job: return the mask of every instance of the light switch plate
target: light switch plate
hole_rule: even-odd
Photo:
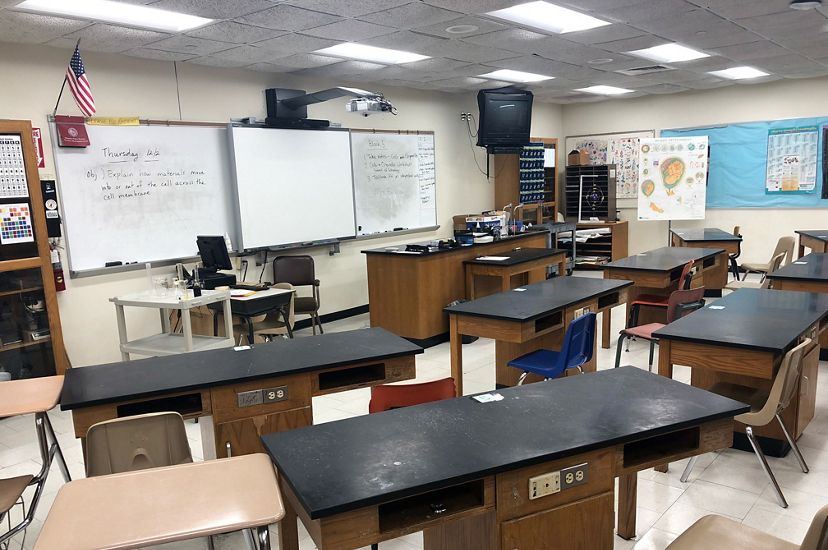
[[[238,392],[237,397],[238,408],[244,408],[263,404],[263,399],[262,390],[252,390],[254,391]]]

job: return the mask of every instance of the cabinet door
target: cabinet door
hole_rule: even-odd
[[[312,410],[309,406],[277,413],[217,424],[215,428],[215,445],[218,458],[228,457],[228,450],[231,456],[265,452],[260,437],[265,434],[290,430],[312,424]]]
[[[812,349],[803,358],[802,367],[802,371],[800,375],[800,382],[796,430],[794,436],[796,439],[802,434],[805,428],[815,415],[815,405],[817,386],[817,379],[819,363],[820,345],[814,345]]]
[[[614,542],[613,524],[614,520],[614,502],[613,491],[575,502],[570,504],[503,523],[501,527],[502,550],[612,550]]]

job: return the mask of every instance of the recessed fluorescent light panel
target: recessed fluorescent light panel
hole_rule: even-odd
[[[342,43],[337,45],[315,51],[314,53],[332,56],[386,64],[395,64],[406,63],[428,59],[429,56],[398,50],[377,47],[353,43]]]
[[[599,95],[621,95],[634,92],[634,90],[626,89],[612,86],[602,85],[595,85],[587,88],[575,89],[577,91]]]
[[[544,81],[553,79],[554,77],[531,73],[505,69],[503,69],[480,75],[477,75],[481,78],[485,78],[510,82],[521,83],[527,83]]]
[[[670,63],[688,61],[708,57],[710,55],[675,43],[668,43],[659,46],[628,52],[629,54],[664,63]]]
[[[611,24],[610,23],[582,13],[555,5],[544,1],[534,1],[499,10],[488,12],[487,15],[522,25],[558,34],[586,30]]]
[[[106,0],[26,0],[17,5],[13,9],[29,12],[61,16],[71,18],[100,21],[122,26],[133,27],[168,32],[181,32],[193,29],[211,23],[211,19],[146,6]]]
[[[711,71],[709,74],[723,78],[735,80],[756,78],[766,76],[770,74],[749,66],[740,66],[723,70]]]

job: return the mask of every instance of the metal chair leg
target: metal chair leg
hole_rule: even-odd
[[[746,425],[746,434],[751,445],[760,463],[760,465],[773,486],[778,502],[782,508],[787,508],[788,504],[768,464],[765,456],[759,445],[753,432],[752,427]]]
[[[62,474],[66,482],[71,481],[71,476],[62,451],[50,420],[48,412],[44,414],[44,421],[47,435],[51,438],[51,445],[54,445],[56,449],[55,455]]]
[[[775,416],[794,454],[798,461],[803,473],[809,473],[809,468],[796,443],[785,426],[783,421],[778,412]]]
[[[251,529],[244,529],[242,533],[245,543],[245,547],[249,550],[258,550],[258,546],[257,542],[256,537]]]
[[[652,372],[654,353],[656,342],[655,340],[650,340],[648,369],[650,373],[651,372]]]
[[[215,550],[214,540],[212,535],[207,537],[207,544],[208,550]]]
[[[372,544],[371,546],[371,550],[378,550],[378,544]]]
[[[679,480],[683,483],[686,483],[698,459],[699,454],[691,457],[682,474]]]
[[[522,385],[529,373],[525,371],[520,375],[517,385],[518,386]]]
[[[621,354],[624,339],[626,338],[626,334],[622,333],[619,335],[616,352],[615,368],[618,368],[620,366]]]
[[[256,532],[259,550],[271,550],[270,537],[269,527],[267,526],[257,528],[257,534]]]
[[[320,334],[324,334],[323,328],[322,327],[321,320],[318,314],[318,312],[316,312],[315,315],[316,322],[319,328]]]

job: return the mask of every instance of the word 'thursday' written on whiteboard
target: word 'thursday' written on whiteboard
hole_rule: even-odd
[[[85,148],[61,148],[54,144],[55,158],[60,187],[60,196],[71,271],[79,271],[103,268],[107,261],[143,262],[196,256],[195,235],[222,235],[233,230],[232,204],[227,183],[230,179],[226,129],[214,127],[166,126],[103,126],[87,125],[87,129],[92,146]]]
[[[368,235],[402,229],[424,228],[436,225],[436,172],[434,138],[434,133],[405,134],[351,130],[355,203],[356,207],[357,235]]]

